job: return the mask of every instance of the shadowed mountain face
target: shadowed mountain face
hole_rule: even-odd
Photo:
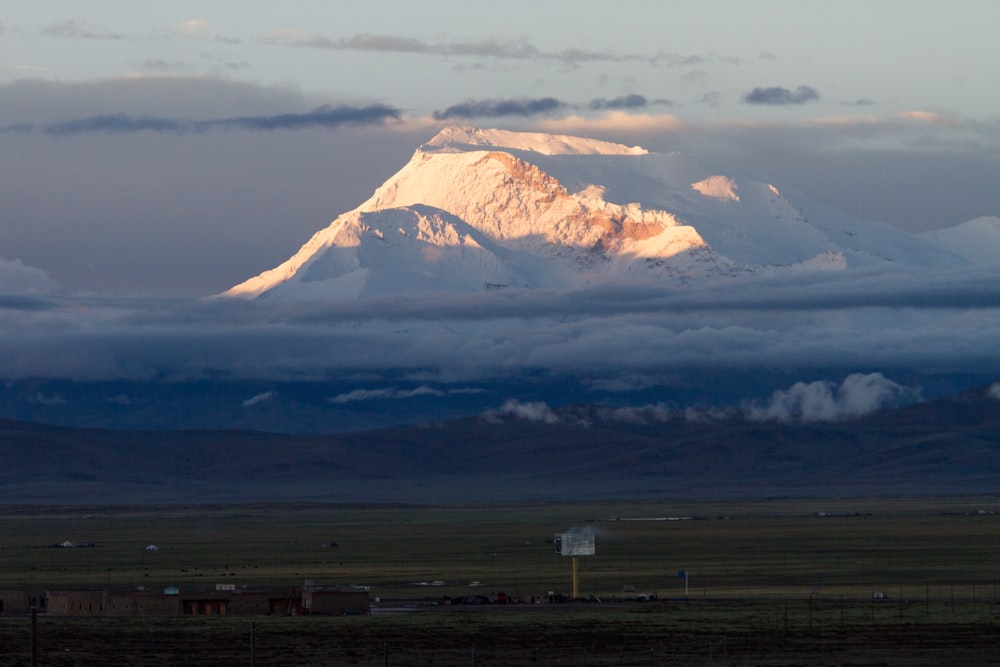
[[[12,421],[0,422],[0,442],[6,463],[0,471],[1,504],[188,502],[301,500],[345,502],[474,502],[658,497],[717,498],[792,496],[985,493],[1000,487],[1000,402],[985,388],[958,396],[876,413],[861,419],[835,422],[785,423],[730,418],[690,420],[679,415],[582,406],[535,414],[494,413],[478,418],[332,436],[301,436],[219,431],[138,432],[62,428]]]

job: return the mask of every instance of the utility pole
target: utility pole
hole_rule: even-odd
[[[489,556],[491,561],[491,584],[492,594],[495,601],[496,595],[497,592],[495,580],[495,557],[498,555],[494,552],[490,552]]]

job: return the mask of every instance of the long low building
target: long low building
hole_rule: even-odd
[[[94,589],[48,591],[45,608],[48,614],[78,616],[112,616],[119,617],[195,615],[200,616],[228,616],[318,614],[338,615],[371,613],[370,593],[363,591],[313,587],[249,590],[226,586],[213,590],[196,590],[182,591],[176,588],[168,588],[163,591]]]

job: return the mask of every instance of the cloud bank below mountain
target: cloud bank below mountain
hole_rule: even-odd
[[[219,378],[321,379],[337,374],[394,372],[415,381],[460,382],[493,378],[521,378],[536,373],[571,374],[597,386],[628,388],[640,377],[645,384],[668,383],[672,372],[770,368],[813,382],[805,369],[835,369],[837,381],[852,372],[884,372],[888,378],[901,369],[918,374],[962,372],[1000,376],[995,344],[1000,338],[1000,290],[992,273],[955,275],[947,285],[939,276],[925,280],[882,274],[847,277],[823,275],[806,282],[773,280],[751,285],[717,285],[696,291],[662,287],[617,285],[567,291],[546,290],[434,295],[418,298],[381,298],[358,302],[274,304],[225,300],[136,300],[23,296],[0,300],[0,378],[64,378],[82,381]]]

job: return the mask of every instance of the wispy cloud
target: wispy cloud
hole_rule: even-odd
[[[275,398],[277,394],[273,391],[262,392],[247,399],[242,402],[242,407],[246,408],[255,406],[259,404],[267,402]]]
[[[395,388],[361,389],[354,390],[328,399],[328,403],[341,404],[359,401],[378,400],[400,400],[418,397],[445,397],[446,392],[426,385],[422,385],[413,389],[405,390]]]
[[[184,133],[197,133],[225,129],[233,129],[257,131],[290,130],[312,128],[334,128],[344,125],[376,125],[401,119],[402,111],[384,104],[375,104],[361,107],[344,105],[334,107],[326,106],[304,113],[288,113],[272,115],[244,116],[203,120],[178,119],[144,115],[139,116],[120,113],[92,116],[44,125],[45,132],[55,135],[72,135],[98,132],[111,133],[130,133],[146,131]]]
[[[267,41],[274,44],[334,51],[356,51],[423,55],[449,57],[468,57],[507,60],[527,60],[552,61],[570,65],[599,62],[632,62],[661,67],[691,66],[707,62],[738,64],[740,60],[732,57],[661,52],[649,54],[615,52],[575,48],[553,51],[547,51],[536,46],[528,38],[433,42],[406,36],[364,33],[334,39],[320,34],[303,34],[299,31],[276,31]]]
[[[802,85],[793,91],[782,87],[757,87],[743,97],[743,101],[748,104],[759,105],[771,105],[780,106],[799,105],[811,101],[818,100],[820,96],[819,91],[810,86]]]
[[[895,115],[902,119],[935,125],[948,126],[956,125],[954,120],[944,115],[934,112],[919,110],[911,110],[899,112]]]
[[[640,109],[648,106],[648,101],[644,96],[637,94],[630,94],[612,99],[596,98],[588,103],[587,108],[591,110],[609,110]]]
[[[53,394],[49,395],[38,392],[30,397],[28,401],[41,405],[48,406],[67,405],[67,400],[59,394]]]
[[[208,23],[206,20],[197,18],[184,21],[178,24],[175,28],[176,33],[186,35],[194,35],[204,33],[208,28]]]
[[[45,36],[65,38],[120,41],[125,39],[124,35],[92,27],[87,21],[75,19],[64,19],[49,24],[41,29],[41,34]]]
[[[515,116],[522,117],[553,112],[566,107],[566,103],[552,97],[527,98],[476,100],[453,105],[443,110],[433,112],[434,120],[445,120],[457,118],[467,119],[481,117],[498,117]]]

